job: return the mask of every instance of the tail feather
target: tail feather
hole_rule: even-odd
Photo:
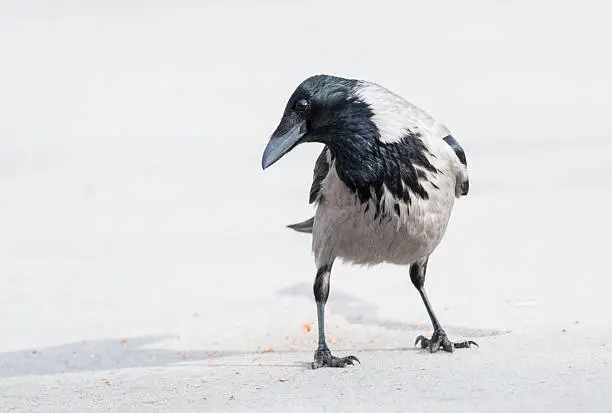
[[[311,218],[305,221],[299,223],[288,225],[287,227],[294,230],[298,232],[307,233],[312,233],[313,225],[314,221],[314,217]]]

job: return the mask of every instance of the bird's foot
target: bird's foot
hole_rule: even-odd
[[[314,360],[312,364],[312,368],[315,369],[322,367],[338,367],[342,368],[349,365],[353,365],[355,361],[361,363],[356,357],[352,355],[345,357],[337,357],[332,355],[330,349],[326,348],[320,348],[315,351]]]
[[[449,340],[444,330],[440,329],[435,331],[430,339],[427,338],[421,335],[416,338],[415,345],[417,345],[420,341],[422,349],[428,348],[432,354],[441,349],[451,353],[457,348],[469,348],[473,345],[479,347],[477,343],[473,341],[466,341],[454,343]]]

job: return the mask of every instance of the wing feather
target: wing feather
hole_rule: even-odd
[[[459,142],[450,134],[443,139],[453,150],[464,167],[467,169],[467,161],[464,149],[462,147]],[[460,183],[458,182],[459,187],[457,193],[463,196],[467,195],[469,191],[469,180],[466,173]]]
[[[330,167],[329,158],[330,154],[329,150],[327,146],[325,146],[315,163],[313,174],[313,180],[310,191],[309,202],[311,204],[318,201],[320,196],[321,186],[322,182],[329,172]]]

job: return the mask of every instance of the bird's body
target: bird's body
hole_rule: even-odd
[[[313,226],[312,246],[317,263],[331,262],[336,257],[353,264],[374,265],[386,262],[401,265],[408,265],[430,254],[440,242],[446,229],[455,197],[449,196],[444,192],[435,191],[425,200],[417,197],[410,204],[397,199],[389,190],[383,189],[381,200],[373,199],[361,203],[339,177],[332,161],[329,173],[323,181],[321,187],[321,201],[317,206]],[[434,181],[439,188],[450,188],[454,183],[446,176],[442,176]]]
[[[317,263],[326,263],[336,257],[354,264],[375,265],[385,262],[402,265],[409,265],[430,254],[440,242],[448,224],[457,191],[457,185],[467,181],[467,171],[453,150],[443,139],[450,135],[450,131],[427,113],[401,97],[373,83],[360,81],[355,88],[357,94],[372,110],[374,123],[378,125],[381,144],[376,159],[368,159],[359,150],[359,146],[351,153],[353,157],[341,156],[336,158],[328,147],[324,149],[316,162],[311,201],[318,204],[312,230],[314,255]],[[415,169],[417,174],[407,174],[399,185],[388,187],[382,179],[365,180],[365,191],[370,190],[371,196],[362,202],[340,177],[336,168],[347,169],[342,163],[357,164],[369,169],[368,163],[376,163],[389,158],[392,164],[380,169]],[[409,154],[416,151],[427,160],[416,165]],[[422,191],[411,192],[404,180],[411,180],[415,187],[421,187]],[[405,151],[406,145],[412,151]]]
[[[423,338],[423,343],[435,351],[441,347],[447,350],[468,346],[471,342],[453,343],[449,341],[434,315],[424,290],[424,281],[428,258],[441,241],[446,230],[456,198],[467,195],[469,184],[465,154],[448,129],[427,113],[401,97],[374,83],[322,75],[309,78],[301,84],[290,99],[283,118],[264,154],[263,164],[266,168],[299,143],[311,141],[324,143],[325,147],[316,161],[309,202],[316,204],[315,216],[305,222],[289,226],[301,232],[311,232],[317,272],[314,289],[319,316],[319,348],[315,354],[315,367],[351,364],[351,358],[338,359],[332,356],[325,343],[323,327],[323,308],[329,293],[329,277],[336,258],[354,264],[369,265],[388,263],[410,266],[411,279],[421,294],[432,319],[435,332],[432,340]]]

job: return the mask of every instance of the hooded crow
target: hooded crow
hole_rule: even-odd
[[[312,234],[312,248],[317,269],[313,287],[318,317],[318,347],[315,352],[312,367],[343,367],[359,361],[355,356],[339,357],[333,356],[325,341],[324,310],[329,294],[331,270],[336,258],[348,263],[367,265],[386,263],[408,265],[411,281],[419,291],[434,328],[432,338],[419,336],[415,342],[433,353],[441,349],[451,353],[455,348],[469,348],[474,341],[451,342],[434,313],[424,288],[428,260],[445,233],[455,199],[467,195],[469,187],[466,157],[463,149],[447,128],[421,109],[383,87],[371,82],[326,75],[315,75],[304,80],[290,96],[279,124],[269,140],[262,157],[262,168],[269,167],[299,144],[307,142],[323,143],[324,147],[315,164],[309,202],[316,205],[315,217],[289,227],[299,232]]]

